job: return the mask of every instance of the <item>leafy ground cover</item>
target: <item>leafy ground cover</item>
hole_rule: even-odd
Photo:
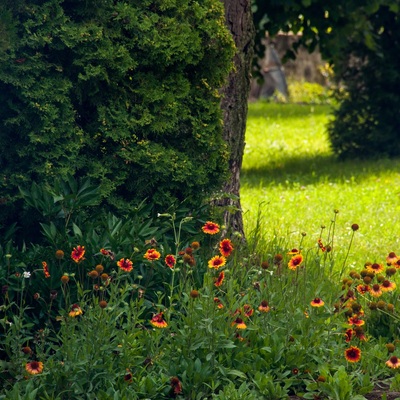
[[[87,178],[76,182],[73,178],[52,187],[34,185],[23,193],[28,209],[43,217],[34,243],[24,243],[12,225],[0,244],[0,356],[0,399],[191,399],[250,400],[315,399],[360,400],[385,395],[387,399],[400,390],[399,298],[398,294],[400,259],[395,253],[397,242],[382,239],[395,219],[385,219],[379,232],[365,230],[357,210],[349,199],[338,204],[332,191],[339,185],[346,194],[359,190],[358,179],[362,176],[364,185],[372,187],[373,173],[381,179],[386,170],[372,167],[349,183],[334,179],[335,162],[329,154],[321,155],[325,162],[314,160],[319,147],[327,152],[320,121],[326,120],[326,108],[315,108],[308,121],[310,109],[281,105],[297,116],[297,124],[307,125],[316,139],[303,137],[311,146],[296,146],[300,161],[290,165],[291,152],[283,134],[285,123],[281,120],[280,136],[275,139],[281,149],[278,156],[250,132],[248,136],[248,153],[258,144],[258,152],[246,154],[243,179],[243,195],[248,243],[244,243],[237,231],[225,235],[217,214],[202,206],[195,214],[182,207],[176,210],[159,211],[157,216],[143,204],[124,218],[96,213],[96,190]],[[265,120],[266,106],[278,121],[281,110],[274,105],[256,104],[251,109]],[[257,169],[257,156],[261,152],[258,163],[270,160],[276,167],[262,165]],[[276,205],[270,191],[280,185]],[[308,162],[303,164],[300,151],[309,152]],[[313,171],[322,171],[329,179],[313,176]],[[259,207],[260,198],[268,203],[268,208]],[[396,195],[392,185],[390,202]],[[364,202],[366,213],[372,204]],[[262,196],[256,190],[264,185]]]

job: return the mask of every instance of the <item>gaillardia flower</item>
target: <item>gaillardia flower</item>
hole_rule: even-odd
[[[232,325],[233,327],[236,323],[236,328],[239,329],[246,329],[247,327],[247,326],[242,319],[238,317],[237,319],[236,317],[236,320],[232,322]]]
[[[225,275],[224,271],[221,271],[219,275],[214,284],[216,287],[220,287],[223,283],[225,276]]]
[[[382,264],[374,263],[372,264],[367,266],[367,270],[376,274],[381,273],[384,271],[384,266]]]
[[[350,362],[354,363],[360,361],[361,357],[361,351],[358,347],[354,346],[351,346],[351,347],[345,350],[344,354],[347,361]]]
[[[254,309],[250,306],[252,305],[246,304],[243,307],[243,311],[245,316],[249,318],[254,314]]]
[[[133,267],[133,264],[131,260],[122,258],[117,262],[117,266],[122,270],[126,272],[128,272],[132,271]]]
[[[28,373],[32,375],[34,375],[42,373],[43,369],[43,363],[39,361],[32,361],[28,363],[26,363],[25,368]]]
[[[150,322],[154,327],[161,328],[166,328],[168,325],[166,321],[164,320],[163,316],[163,312],[157,313],[159,314],[154,315],[150,321]]]
[[[295,254],[291,259],[288,264],[289,269],[294,270],[296,270],[299,265],[303,262],[303,256],[300,254]]]
[[[217,256],[219,255],[215,256],[211,259],[208,262],[208,267],[211,268],[218,269],[226,264],[226,258],[223,256]]]
[[[173,269],[176,263],[176,260],[174,256],[170,254],[165,257],[165,263],[168,267],[172,269],[172,267]]]
[[[321,299],[317,297],[315,298],[310,302],[311,306],[316,307],[322,307],[324,305],[324,301]]]
[[[267,301],[266,300],[262,300],[258,308],[259,311],[262,312],[266,313],[270,311],[270,308]]]
[[[218,233],[220,230],[220,228],[218,224],[210,221],[207,221],[202,228],[202,231],[207,234],[213,235]]]
[[[348,319],[348,324],[350,325],[359,326],[363,326],[365,323],[365,321],[361,319],[356,315],[354,315]]]
[[[156,249],[152,248],[147,250],[143,257],[150,261],[155,261],[159,259],[161,255]]]
[[[373,284],[370,291],[369,292],[372,296],[376,297],[380,297],[381,296],[383,292],[382,293],[381,285],[377,284]]]
[[[394,356],[392,356],[385,364],[389,367],[393,369],[396,369],[400,367],[400,359],[398,357]]]
[[[229,257],[232,252],[234,248],[232,243],[230,239],[224,239],[220,242],[219,247],[219,249],[222,256],[227,257]]]
[[[78,263],[83,260],[84,260],[85,248],[86,247],[78,245],[75,249],[74,247],[73,250],[71,253],[71,258],[72,258],[74,262]]]
[[[390,252],[386,258],[386,261],[388,265],[395,265],[399,258],[397,256],[395,252]]]
[[[392,291],[396,289],[396,285],[395,283],[388,280],[384,280],[381,284],[381,289],[382,291],[387,292]]]
[[[71,317],[75,317],[83,314],[83,312],[79,305],[77,304],[73,304],[71,307],[71,311],[69,312],[69,316]]]

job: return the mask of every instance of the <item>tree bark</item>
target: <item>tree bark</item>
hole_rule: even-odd
[[[254,35],[255,33],[251,9],[251,0],[220,0],[224,3],[226,23],[233,37],[237,49],[234,59],[234,69],[230,74],[226,85],[221,92],[223,96],[221,106],[223,111],[224,127],[223,135],[230,148],[230,158],[229,163],[230,177],[222,189],[225,196],[218,201],[218,206],[224,207],[224,223],[227,229],[239,232],[244,236],[244,231],[240,198],[240,174],[245,144],[245,135],[248,106],[248,96],[250,88],[251,69],[253,54]]]

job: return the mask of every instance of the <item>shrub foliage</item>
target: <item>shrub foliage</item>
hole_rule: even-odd
[[[5,32],[0,41],[0,166],[2,173],[0,185],[2,209],[15,219],[18,186],[29,187],[31,181],[52,182],[55,176],[88,176],[99,183],[103,199],[114,209],[124,209],[146,198],[163,205],[186,199],[190,202],[204,197],[221,184],[226,170],[228,153],[221,134],[221,120],[218,91],[231,67],[234,45],[224,22],[222,4],[217,0],[197,2],[190,0],[96,1],[64,0],[21,0],[1,2],[0,32]]]

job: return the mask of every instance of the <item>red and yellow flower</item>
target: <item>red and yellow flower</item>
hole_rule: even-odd
[[[232,326],[236,325],[236,328],[239,329],[246,329],[247,327],[247,326],[242,319],[238,317],[238,318],[234,319],[236,320],[232,322]]]
[[[216,304],[218,309],[220,309],[224,308],[224,306],[221,301],[218,297],[214,297],[214,299],[213,299],[215,304]]]
[[[373,296],[376,297],[380,297],[383,293],[381,286],[382,285],[377,284],[373,284],[369,293]]]
[[[73,248],[73,250],[71,253],[71,258],[72,258],[74,262],[78,263],[84,260],[85,251],[86,251],[84,246],[82,246],[78,245],[77,247]]]
[[[258,308],[259,311],[262,312],[266,313],[270,311],[270,308],[267,301],[266,300],[262,300]]]
[[[400,359],[398,357],[394,356],[392,356],[385,364],[389,367],[393,369],[396,369],[400,367]]]
[[[165,258],[165,264],[171,269],[175,267],[176,263],[176,259],[174,255],[168,254]]]
[[[207,221],[202,228],[203,233],[209,234],[212,235],[217,234],[220,230],[220,228],[218,224],[210,221]]]
[[[157,313],[159,314],[154,315],[150,321],[150,322],[154,327],[161,328],[166,328],[168,325],[166,321],[164,320],[163,316],[163,312]]]
[[[71,307],[71,311],[69,312],[69,316],[72,317],[76,317],[83,314],[83,312],[79,305],[77,304],[73,304]]]
[[[219,250],[222,256],[227,257],[229,257],[231,254],[234,248],[234,247],[230,239],[224,239],[220,242],[219,246]]]
[[[249,304],[245,304],[243,307],[243,311],[245,316],[248,317],[248,318],[252,316],[254,312],[254,310]]]
[[[381,284],[381,290],[384,292],[388,292],[392,291],[396,289],[396,285],[395,283],[388,280],[384,280]]]
[[[117,262],[117,266],[122,270],[126,272],[131,272],[133,268],[133,264],[131,260],[123,258],[122,258]]]
[[[354,363],[360,361],[361,357],[361,351],[358,347],[354,346],[351,346],[351,347],[345,350],[344,354],[347,361],[350,362]]]
[[[221,271],[219,275],[214,284],[216,287],[220,287],[223,283],[225,278],[225,274],[224,271]]]
[[[158,260],[161,256],[160,252],[153,248],[147,250],[143,257],[150,261],[154,261]]]
[[[315,298],[310,302],[311,306],[316,307],[320,307],[324,306],[325,303],[324,302],[321,298],[315,297],[317,298]]]
[[[42,362],[38,361],[33,361],[26,363],[25,368],[28,373],[32,375],[34,375],[42,373],[44,367]]]
[[[350,325],[359,326],[363,326],[365,323],[365,321],[361,319],[356,315],[354,315],[348,319],[348,324]]]
[[[291,259],[288,264],[289,269],[294,270],[296,270],[298,266],[300,266],[303,261],[303,257],[302,254],[298,253],[299,254],[294,255]]]
[[[50,276],[49,270],[47,262],[43,261],[42,264],[44,274],[45,278],[49,278]]]
[[[208,267],[211,268],[218,269],[222,267],[226,264],[226,259],[224,256],[220,256],[219,255],[215,256],[211,259],[208,262]]]
[[[375,274],[382,273],[384,270],[384,266],[382,264],[374,263],[370,265],[367,265],[367,270],[374,273]]]

